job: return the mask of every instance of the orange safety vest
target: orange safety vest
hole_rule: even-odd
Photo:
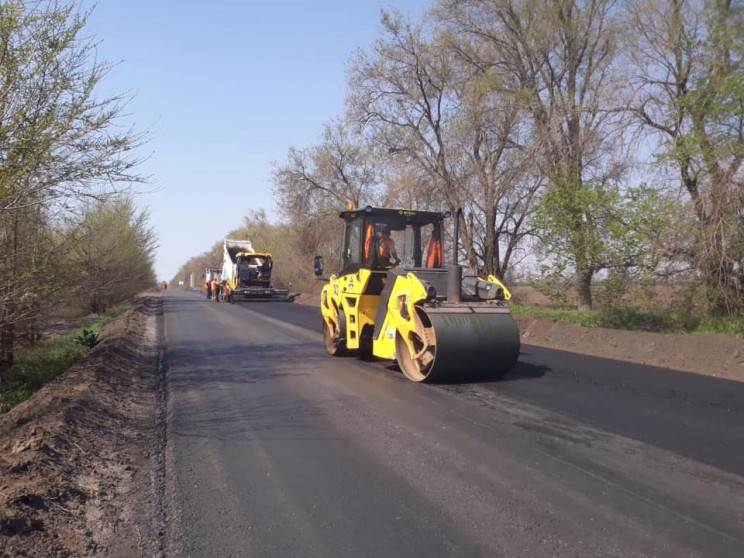
[[[395,247],[393,239],[387,236],[383,236],[380,241],[379,252],[380,257],[388,259],[390,258]]]
[[[365,241],[364,254],[365,259],[368,260],[370,257],[371,246],[374,235],[374,230],[372,225],[370,224],[367,228]]]
[[[438,268],[442,267],[443,263],[442,245],[441,240],[432,236],[430,240],[427,257],[427,264],[426,264],[428,268]]]

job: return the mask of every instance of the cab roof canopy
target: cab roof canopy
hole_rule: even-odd
[[[451,215],[449,211],[445,212],[438,212],[383,208],[368,207],[352,210],[347,210],[340,213],[339,216],[348,222],[361,218],[371,218],[376,221],[383,222],[389,225],[394,229],[403,229],[407,224],[420,225],[432,224],[441,221]]]

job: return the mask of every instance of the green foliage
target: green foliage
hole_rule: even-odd
[[[130,198],[121,197],[94,204],[86,209],[82,221],[71,228],[67,234],[75,242],[65,262],[67,269],[72,270],[76,281],[75,286],[84,305],[93,313],[105,310],[112,305],[131,299],[136,293],[156,283],[153,268],[154,249],[156,245],[155,234],[150,224],[147,212],[138,210]]]
[[[74,338],[75,342],[88,348],[91,348],[97,344],[98,340],[98,333],[92,330],[83,329],[81,334]]]
[[[114,312],[103,314],[92,314],[83,319],[81,327],[69,333],[55,336],[40,342],[36,347],[25,350],[18,357],[13,365],[3,372],[3,381],[0,385],[0,414],[6,412],[29,397],[42,386],[63,373],[88,352],[96,343],[100,330],[117,316],[127,310],[129,306],[120,305]]]
[[[740,220],[744,210],[744,198],[741,177],[744,161],[744,139],[741,131],[744,126],[744,11],[740,3],[711,0],[696,2],[649,2],[644,9],[635,11],[633,23],[639,40],[634,45],[638,75],[648,75],[663,67],[666,73],[664,80],[647,80],[638,92],[636,113],[641,123],[656,134],[660,141],[655,157],[659,163],[670,167],[680,178],[693,210],[695,221],[688,229],[683,242],[673,247],[675,257],[694,271],[695,277],[705,288],[706,299],[710,313],[735,315],[744,309],[744,237]]]
[[[542,267],[543,282],[549,285],[565,275],[568,270],[584,266],[592,275],[602,270],[614,270],[609,276],[608,286],[620,292],[630,270],[652,270],[660,263],[662,246],[660,242],[679,215],[679,207],[674,200],[656,189],[643,185],[622,190],[616,185],[581,184],[558,181],[541,196],[532,223],[539,231],[543,251],[550,262]]]
[[[560,305],[564,305],[568,304],[568,299],[572,286],[569,274],[566,273],[567,262],[564,260],[557,260],[551,265],[542,264],[540,270],[541,274],[539,279],[534,280],[530,283],[536,290],[550,299],[556,304]]]
[[[653,310],[623,307],[608,307],[597,310],[583,311],[532,306],[512,305],[511,309],[514,316],[538,316],[585,327],[599,327],[612,329],[636,330],[672,333],[716,333],[744,337],[744,316],[712,317],[697,313],[669,310]]]
[[[37,348],[18,357],[16,361],[4,375],[6,379],[0,388],[0,413],[6,412],[16,404],[24,400],[46,383],[63,373],[88,351],[89,347],[77,342],[78,335],[70,334],[59,336],[42,342]]]
[[[697,332],[706,333],[723,334],[740,337],[744,337],[744,316],[739,315],[727,316],[718,316],[702,315],[697,328]]]
[[[0,73],[2,84],[0,99],[0,339],[0,366],[7,366],[14,361],[16,340],[22,337],[35,337],[61,301],[67,301],[80,285],[81,271],[70,266],[70,253],[79,247],[80,237],[69,234],[70,222],[75,220],[87,200],[108,198],[130,185],[147,181],[135,171],[141,161],[136,148],[142,145],[145,136],[120,123],[127,100],[125,96],[101,92],[99,85],[113,67],[99,57],[97,40],[85,29],[89,12],[73,1],[28,2],[24,0],[3,0],[0,4]]]
[[[630,291],[630,281],[625,269],[621,268],[610,271],[607,276],[602,282],[602,288],[597,295],[597,299],[602,307],[618,307],[623,305],[623,297]]]

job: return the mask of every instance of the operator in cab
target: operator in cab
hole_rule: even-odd
[[[381,236],[379,242],[378,253],[380,264],[385,267],[393,267],[398,265],[401,261],[398,256],[395,245],[395,241],[391,237],[390,227],[387,225],[382,225],[381,230],[380,228]]]

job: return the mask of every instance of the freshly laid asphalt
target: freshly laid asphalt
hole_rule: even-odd
[[[322,345],[319,309],[297,304],[273,303],[215,304],[192,292],[173,292],[164,296],[168,398],[166,465],[167,555],[172,556],[305,556],[309,557],[522,556],[744,556],[744,383],[523,345],[518,367],[501,381],[447,385],[413,384],[388,362],[327,356]]]

